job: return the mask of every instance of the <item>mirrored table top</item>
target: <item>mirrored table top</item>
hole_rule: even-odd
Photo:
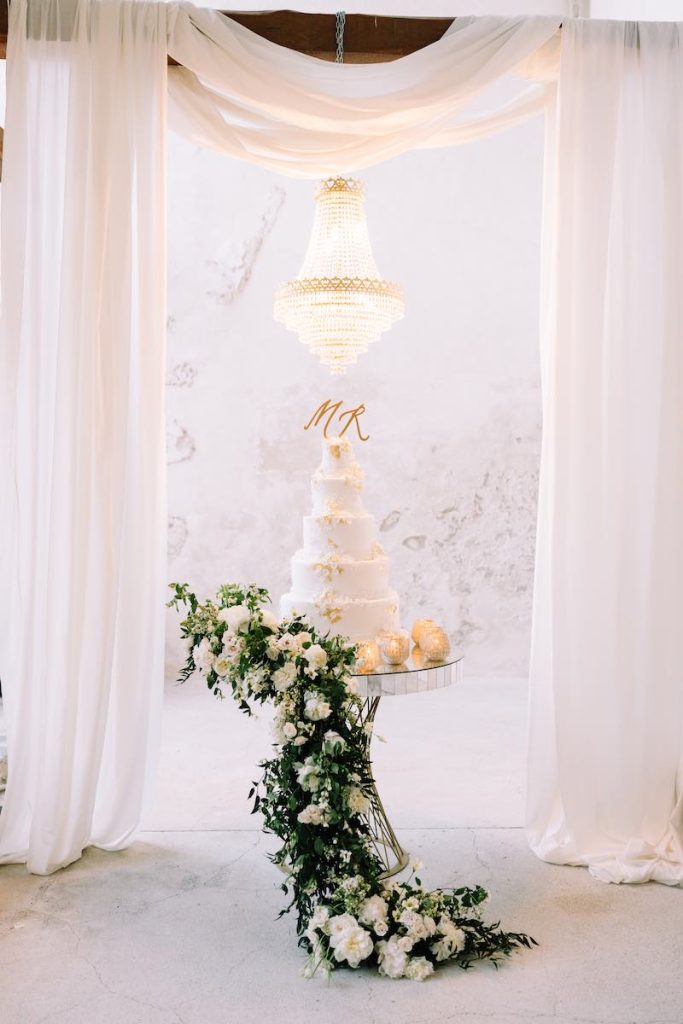
[[[402,665],[390,665],[383,663],[370,672],[354,675],[358,695],[363,699],[385,696],[397,696],[434,690],[448,686],[460,680],[463,674],[464,654],[453,650],[444,661],[427,661],[419,648],[414,647],[408,658]]]

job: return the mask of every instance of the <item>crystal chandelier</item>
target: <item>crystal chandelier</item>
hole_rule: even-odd
[[[322,181],[316,194],[316,209],[312,233],[302,267],[296,279],[286,283],[275,293],[274,319],[298,334],[300,339],[335,374],[343,374],[348,366],[356,362],[358,355],[367,351],[368,346],[405,314],[401,287],[381,278],[372,253],[363,204],[363,186],[358,180],[338,177]]]

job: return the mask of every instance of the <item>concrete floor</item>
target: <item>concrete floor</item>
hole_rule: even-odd
[[[271,1024],[345,1024],[352,1021],[367,1024],[517,1024],[524,1019],[542,1024],[683,1024],[683,892],[659,886],[615,887],[596,882],[584,870],[547,866],[530,855],[522,832],[525,693],[520,681],[469,680],[448,691],[384,701],[377,729],[389,742],[375,746],[376,773],[389,812],[406,846],[425,862],[424,880],[430,885],[485,884],[492,894],[488,915],[538,938],[540,948],[519,953],[498,972],[484,964],[467,973],[447,967],[425,984],[385,981],[368,972],[339,972],[328,982],[300,978],[303,955],[296,948],[291,919],[275,920],[281,905],[278,874],[265,857],[271,841],[263,837],[248,813],[246,794],[257,761],[269,748],[268,721],[246,721],[228,701],[220,705],[195,681],[167,692],[159,785],[139,842],[119,855],[90,850],[78,864],[49,878],[31,877],[19,866],[0,869],[0,1024]]]

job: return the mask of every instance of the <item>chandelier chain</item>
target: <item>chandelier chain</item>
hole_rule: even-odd
[[[336,12],[336,50],[335,63],[343,63],[344,57],[344,37],[346,18],[346,12],[342,10]]]

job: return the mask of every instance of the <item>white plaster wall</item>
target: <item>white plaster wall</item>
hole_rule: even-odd
[[[190,581],[203,593],[211,593],[221,581],[242,579],[268,586],[276,600],[289,584],[288,558],[301,543],[301,518],[309,506],[309,477],[319,460],[319,438],[301,429],[317,405],[328,396],[366,405],[370,440],[358,448],[366,473],[366,505],[377,517],[382,542],[390,555],[406,626],[418,612],[443,621],[466,650],[469,672],[522,674],[527,666],[540,434],[540,408],[537,323],[543,126],[538,120],[493,139],[450,150],[409,154],[364,173],[370,231],[381,272],[405,284],[407,317],[379,341],[346,378],[331,378],[297,340],[271,319],[275,286],[297,272],[309,233],[313,208],[313,184],[295,181],[201,150],[172,136],[169,148],[169,579]],[[176,618],[169,616],[169,672],[177,666]]]

